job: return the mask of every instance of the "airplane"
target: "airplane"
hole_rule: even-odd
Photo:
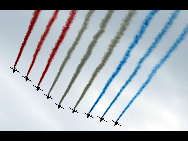
[[[46,94],[44,94],[47,98],[47,99],[51,98],[49,99],[54,99],[52,97]]]
[[[61,108],[65,109],[59,104],[56,103],[54,104],[58,106],[58,109]]]
[[[114,122],[114,126],[117,125],[122,126],[116,121],[111,120]]]
[[[69,107],[72,111],[73,114],[74,112],[78,113],[77,109],[76,111],[74,107],[74,109]]]
[[[37,88],[35,89],[38,91],[39,90],[43,91],[42,88],[41,90],[39,86],[32,85]]]
[[[30,81],[33,82],[27,77],[29,76],[21,76],[25,78],[25,81]]]
[[[100,120],[100,122],[104,120],[105,122],[108,122],[105,120],[103,119],[105,118],[97,116]]]
[[[84,113],[87,115],[87,118],[91,117],[94,118],[93,116],[88,113]]]
[[[9,68],[13,69],[13,73],[16,71],[20,73],[16,68],[11,67]]]

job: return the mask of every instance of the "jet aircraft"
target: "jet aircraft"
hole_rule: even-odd
[[[16,71],[20,73],[16,68],[11,67],[9,68],[13,69],[13,73]]]
[[[65,109],[59,104],[56,103],[54,104],[58,106],[58,109],[61,108]]]
[[[52,97],[46,94],[44,94],[47,98],[47,99],[51,98],[49,99],[54,99]]]
[[[21,76],[25,78],[25,81],[30,81],[33,82],[27,77],[29,76]]]
[[[39,86],[32,85],[37,88],[35,89],[38,91],[39,90],[43,91],[42,88],[41,90]]]
[[[74,112],[78,113],[77,109],[76,111],[75,108],[71,108],[69,107],[72,111],[73,114]]]
[[[114,126],[117,125],[122,126],[116,121],[111,120],[114,122]]]
[[[100,120],[100,122],[104,120],[105,122],[108,122],[105,120],[103,119],[105,118],[97,116]]]
[[[84,113],[87,115],[87,118],[91,117],[94,118],[93,116],[88,113]]]

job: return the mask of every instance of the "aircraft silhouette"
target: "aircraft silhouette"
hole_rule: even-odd
[[[30,81],[33,82],[27,77],[29,76],[21,76],[25,78],[25,81]]]
[[[37,88],[35,89],[38,91],[39,90],[43,91],[42,88],[41,90],[39,86],[32,85]]]
[[[47,98],[47,99],[51,98],[49,99],[54,99],[52,97],[46,94],[44,94]]]
[[[117,125],[122,126],[116,121],[111,120],[114,122],[114,126]]]
[[[103,119],[105,118],[97,116],[100,120],[100,122],[104,120],[105,122],[108,122],[105,120]]]
[[[87,113],[85,113],[87,116],[87,118],[91,117],[94,118],[91,114]]]
[[[58,106],[58,109],[61,108],[65,109],[59,104],[56,103],[54,104]]]
[[[71,108],[69,107],[72,111],[73,114],[74,112],[78,113],[77,109],[76,111],[75,108]]]
[[[13,69],[13,73],[17,71],[17,72],[21,73],[15,68],[11,67],[9,68]]]

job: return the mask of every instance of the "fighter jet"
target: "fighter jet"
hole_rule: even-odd
[[[16,68],[11,67],[9,68],[13,69],[13,73],[16,71],[20,73]]]
[[[91,117],[94,118],[93,116],[88,113],[84,113],[87,115],[87,118]]]
[[[35,89],[38,91],[39,90],[43,91],[42,88],[41,90],[39,86],[32,85],[37,88]]]
[[[103,119],[105,118],[97,116],[100,120],[100,122],[104,120],[105,122],[108,122],[105,120]]]
[[[47,99],[51,98],[49,99],[54,99],[52,97],[46,94],[44,94],[47,98]]]
[[[61,108],[65,109],[59,104],[56,103],[54,104],[58,106],[58,109]]]
[[[111,120],[114,122],[114,126],[117,125],[122,126],[116,121]]]
[[[73,114],[74,112],[78,113],[77,109],[76,111],[75,108],[71,108],[69,107],[72,111]]]
[[[25,81],[30,81],[33,82],[27,77],[29,76],[21,76],[25,78]]]

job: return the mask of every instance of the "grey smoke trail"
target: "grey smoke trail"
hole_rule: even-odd
[[[73,51],[74,51],[82,36],[84,32],[87,28],[91,17],[93,14],[95,10],[88,10],[90,11],[86,14],[84,22],[82,25],[82,27],[79,32],[75,40],[72,45],[72,47],[70,47],[64,60],[61,65],[57,74],[49,91],[48,94],[49,96],[50,94],[50,93],[55,85],[65,66],[68,61],[69,60],[71,56]]]
[[[93,36],[93,39],[89,45],[86,52],[81,60],[81,61],[76,70],[66,90],[59,103],[59,106],[69,91],[71,87],[75,81],[77,77],[81,71],[82,68],[91,55],[92,52],[95,46],[98,41],[98,40],[102,35],[105,31],[105,29],[111,17],[115,10],[108,10],[107,14],[105,15],[104,20],[103,18],[100,24],[100,28],[97,33]]]
[[[111,42],[107,50],[107,51],[103,57],[103,59],[102,59],[100,64],[97,66],[90,79],[88,83],[84,89],[81,95],[74,108],[76,109],[76,108],[81,101],[82,99],[85,95],[87,91],[92,84],[95,79],[96,78],[98,74],[105,65],[112,53],[114,49],[119,42],[121,38],[124,34],[124,33],[130,24],[132,18],[136,15],[137,11],[135,10],[130,10],[127,15],[123,20],[120,27],[115,36],[111,41]]]

